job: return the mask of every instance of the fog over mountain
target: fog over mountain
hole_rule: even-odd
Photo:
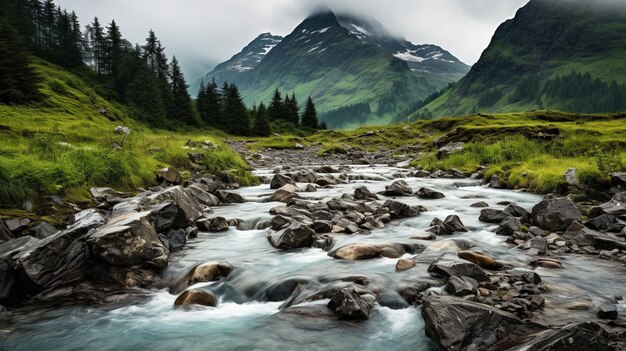
[[[133,42],[143,42],[150,28],[154,29],[167,48],[169,54],[175,54],[181,62],[184,72],[190,81],[197,79],[218,63],[226,60],[261,33],[268,32],[277,35],[286,35],[312,11],[320,6],[328,6],[338,12],[346,12],[374,17],[383,23],[393,33],[400,33],[410,41],[418,43],[435,43],[449,49],[451,53],[467,64],[476,62],[499,24],[505,19],[513,17],[517,9],[525,4],[528,0],[476,0],[471,2],[463,0],[393,0],[384,2],[376,0],[344,0],[340,2],[324,0],[275,0],[257,1],[249,0],[225,2],[196,0],[177,1],[169,0],[135,0],[131,1],[113,0],[58,0],[60,6],[75,10],[84,26],[97,15],[103,23],[115,19],[121,27],[124,36]]]

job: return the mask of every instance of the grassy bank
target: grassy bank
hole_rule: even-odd
[[[190,130],[173,132],[152,129],[127,117],[127,112],[124,107],[112,104],[101,97],[89,86],[76,76],[55,66],[39,61],[34,65],[42,80],[39,88],[45,97],[44,102],[31,106],[14,106],[0,105],[0,207],[17,207],[25,200],[38,201],[47,195],[62,195],[66,200],[80,202],[89,198],[88,188],[96,186],[113,187],[122,191],[132,191],[155,184],[155,171],[169,165],[188,172],[201,171],[215,172],[223,170],[231,171],[242,184],[254,183],[247,165],[239,155],[223,144],[221,135],[213,131]],[[208,149],[184,147],[189,139],[197,142],[210,141]],[[127,137],[114,133],[115,126],[131,127],[131,133]],[[203,154],[205,160],[191,164],[188,156],[190,152]],[[113,147],[115,143],[123,145],[121,149]]]
[[[251,148],[275,147],[288,148],[298,143],[305,145],[321,144],[320,153],[345,153],[351,150],[372,151],[394,149],[398,154],[407,155],[414,159],[411,165],[432,171],[438,169],[449,170],[454,168],[469,173],[481,166],[487,166],[486,176],[499,175],[510,188],[524,188],[540,193],[562,191],[567,184],[563,175],[568,168],[576,168],[580,184],[597,187],[609,182],[609,173],[623,170],[626,157],[626,114],[584,115],[547,111],[490,115],[474,115],[461,118],[448,118],[382,127],[368,127],[350,131],[327,131],[305,138],[276,137],[264,139],[251,144]],[[439,147],[454,142],[464,142],[464,149],[449,156],[437,157]]]

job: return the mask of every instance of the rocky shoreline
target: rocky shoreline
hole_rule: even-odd
[[[546,307],[544,295],[551,289],[533,269],[566,269],[560,259],[573,253],[611,261],[623,266],[626,261],[626,192],[616,193],[609,202],[598,204],[575,203],[570,197],[548,196],[529,210],[510,202],[500,204],[503,209],[489,207],[485,202],[476,202],[473,207],[482,208],[479,221],[492,224],[494,234],[505,237],[508,244],[521,250],[530,258],[528,266],[522,267],[482,254],[480,248],[464,247],[461,240],[450,253],[424,252],[438,239],[469,231],[458,216],[452,215],[444,219],[433,218],[430,228],[412,242],[354,243],[338,246],[334,238],[344,235],[362,235],[383,230],[390,222],[427,214],[429,207],[409,205],[402,198],[443,199],[447,194],[427,188],[412,189],[402,178],[441,177],[479,184],[481,169],[469,179],[460,172],[436,172],[432,174],[417,170],[402,170],[385,178],[364,174],[352,174],[340,162],[333,166],[301,166],[323,159],[316,156],[301,157],[299,165],[285,160],[282,151],[268,155],[253,157],[275,167],[273,176],[261,179],[271,189],[264,201],[281,203],[270,210],[271,220],[252,222],[212,215],[212,208],[246,203],[247,199],[237,191],[238,185],[227,175],[198,177],[184,182],[173,168],[158,173],[161,185],[131,197],[106,188],[91,189],[98,206],[75,213],[71,224],[61,231],[42,223],[37,228],[19,218],[0,221],[0,301],[3,319],[11,321],[11,311],[41,303],[68,301],[92,304],[105,304],[143,296],[144,289],[166,289],[177,296],[175,308],[188,308],[193,305],[215,306],[220,298],[212,291],[192,286],[199,283],[228,279],[237,268],[226,262],[201,262],[175,277],[162,277],[171,257],[184,247],[188,238],[196,237],[199,232],[222,232],[233,226],[243,230],[266,229],[268,243],[278,252],[296,252],[303,248],[320,248],[335,260],[356,261],[383,257],[397,259],[396,271],[416,269],[416,265],[427,264],[429,278],[402,282],[395,293],[403,300],[390,302],[381,288],[364,276],[331,276],[314,284],[308,280],[288,280],[249,294],[262,301],[283,301],[281,311],[288,314],[345,320],[367,320],[375,306],[419,306],[426,325],[425,332],[442,350],[498,350],[510,348],[536,350],[625,350],[626,328],[617,308],[622,295],[599,306],[572,305],[571,309],[596,309],[597,319],[583,323],[549,326],[533,320]],[[358,180],[387,181],[386,189],[378,194],[363,186],[326,201],[318,201],[315,196],[317,188],[329,188]],[[390,161],[391,156],[361,155],[356,159]],[[323,300],[329,303],[312,307],[306,303]],[[356,158],[348,158],[344,163],[354,162]]]

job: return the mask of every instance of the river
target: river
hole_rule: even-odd
[[[219,299],[218,307],[175,311],[172,306],[176,296],[165,290],[147,291],[147,298],[129,303],[105,306],[68,306],[26,311],[0,330],[0,350],[226,350],[436,350],[434,344],[426,337],[419,307],[409,307],[395,291],[405,281],[428,279],[427,262],[452,246],[443,244],[447,242],[462,246],[473,246],[475,250],[513,265],[530,269],[531,258],[522,250],[504,242],[506,237],[493,234],[493,225],[478,221],[480,208],[470,207],[473,202],[484,201],[494,208],[503,208],[502,202],[513,202],[529,210],[542,198],[530,193],[491,189],[471,180],[405,178],[412,188],[428,187],[444,193],[444,199],[424,200],[414,197],[402,197],[397,200],[413,205],[421,204],[430,210],[417,217],[391,222],[386,228],[374,230],[369,234],[336,234],[334,248],[350,243],[394,242],[430,245],[422,255],[425,262],[403,272],[395,272],[396,259],[381,258],[361,261],[344,261],[331,258],[326,252],[315,248],[282,253],[268,244],[265,230],[238,230],[233,227],[222,233],[200,233],[197,239],[190,239],[184,249],[172,255],[170,264],[164,274],[166,278],[177,277],[197,263],[226,260],[236,268],[227,279],[199,285],[212,290]],[[572,311],[559,308],[561,304],[577,301],[600,302],[611,297],[625,294],[626,269],[620,264],[587,256],[568,255],[560,257],[564,269],[536,269],[551,291],[545,294],[546,308],[535,317],[542,323],[557,324],[588,320],[593,316],[593,311]],[[369,319],[363,322],[341,321],[329,318],[280,312],[284,301],[272,302],[262,301],[263,291],[277,283],[290,279],[300,279],[322,289],[329,276],[366,276],[379,293],[379,301]],[[350,166],[349,174],[371,178],[301,194],[317,201],[326,201],[364,185],[374,192],[382,191],[392,180],[391,174],[402,173],[402,169],[384,166]],[[214,215],[238,219],[250,226],[270,218],[269,209],[281,204],[262,202],[272,191],[265,185],[238,189],[249,201],[244,204],[214,208]],[[410,239],[425,232],[434,217],[442,219],[451,214],[457,214],[470,231],[427,241]],[[270,170],[257,170],[258,175],[272,176]],[[324,305],[328,300],[305,303]]]

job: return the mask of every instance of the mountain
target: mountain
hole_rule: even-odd
[[[416,45],[404,39],[394,37],[377,21],[349,15],[336,15],[328,9],[317,12],[307,18],[264,55],[256,55],[262,60],[239,65],[240,60],[251,52],[248,47],[258,47],[258,38],[230,60],[219,65],[203,78],[221,81],[228,73],[229,80],[237,84],[248,105],[261,102],[268,102],[277,87],[283,92],[294,92],[301,103],[310,95],[314,100],[321,117],[332,128],[351,127],[366,124],[387,124],[397,114],[405,111],[416,102],[460,78],[468,71],[469,67],[443,49],[435,45]],[[361,107],[346,114],[325,114],[330,111],[353,106]],[[247,66],[253,69],[240,69]]]
[[[228,60],[216,66],[211,72],[207,73],[203,79],[207,82],[213,79],[220,83],[226,81],[232,82],[237,81],[238,76],[242,73],[256,68],[268,52],[281,41],[284,37],[273,35],[270,33],[263,33],[258,36],[238,53]],[[189,88],[193,95],[196,95],[199,87],[200,79]]]
[[[500,25],[487,48],[467,75],[442,95],[409,117],[414,118],[449,115],[461,115],[474,112],[498,112],[527,111],[537,109],[555,109],[573,112],[609,112],[626,110],[626,2],[622,0],[600,0],[596,1],[570,0],[532,0],[518,11],[514,18]]]

